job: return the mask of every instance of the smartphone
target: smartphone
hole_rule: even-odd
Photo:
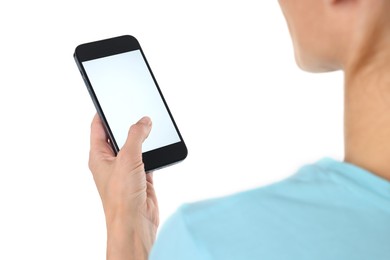
[[[144,116],[149,116],[154,124],[148,138],[144,142],[142,148],[142,156],[146,172],[154,170],[176,163],[185,159],[187,155],[187,148],[154,76],[139,43],[135,37],[128,35],[82,44],[76,47],[74,57],[97,111],[100,116],[115,154],[117,154],[126,141],[130,126]]]

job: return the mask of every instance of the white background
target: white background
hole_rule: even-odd
[[[315,161],[324,156],[342,159],[343,153],[342,109],[343,93],[341,73],[316,75],[303,72],[296,67],[288,31],[277,1],[171,1],[91,1],[3,1],[0,5],[0,119],[1,150],[0,163],[0,259],[105,259],[105,223],[100,200],[87,166],[90,124],[95,110],[72,56],[77,44],[125,34],[132,34],[138,38],[175,118],[189,149],[189,157],[180,164],[155,172],[155,181],[163,222],[181,203],[224,195],[274,182],[292,174],[303,164]]]

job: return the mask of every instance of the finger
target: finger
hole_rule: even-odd
[[[147,172],[146,177],[147,190],[147,194],[148,198],[152,199],[154,201],[158,200],[157,199],[154,188],[153,173],[154,172]]]
[[[95,114],[91,124],[90,146],[91,155],[92,154],[107,154],[114,155],[112,150],[111,147],[108,142],[108,138],[99,115]]]
[[[120,156],[131,162],[137,162],[142,160],[142,144],[149,134],[151,130],[152,123],[149,117],[144,117],[139,120],[136,124],[132,125],[129,130],[127,139],[118,156]]]
[[[153,179],[153,173],[151,172],[147,174],[146,173],[147,189],[147,197],[153,201],[153,202],[157,209],[158,207],[158,202],[155,189],[154,190]]]
[[[151,172],[147,172],[146,177],[147,182],[151,183],[153,186],[153,171],[149,171]]]

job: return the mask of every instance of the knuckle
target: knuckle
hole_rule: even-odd
[[[96,164],[94,159],[92,158],[94,158],[92,150],[91,152],[90,150],[88,163],[88,167],[92,173],[93,172],[94,172],[96,166],[94,165]]]
[[[129,130],[129,132],[136,134],[140,133],[141,131],[142,133],[142,126],[138,125],[139,124],[135,124],[131,126]]]

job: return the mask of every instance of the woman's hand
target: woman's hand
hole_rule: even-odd
[[[146,174],[142,160],[142,144],[150,132],[151,128],[151,122],[149,118],[145,117],[143,118],[130,128],[126,142],[116,157],[110,145],[102,123],[98,115],[95,115],[91,127],[91,144],[89,160],[89,166],[102,201],[106,219],[107,231],[107,259],[111,260],[127,259],[146,259],[155,239],[156,232],[159,222],[159,216],[157,200],[153,185],[153,180],[152,173]]]

